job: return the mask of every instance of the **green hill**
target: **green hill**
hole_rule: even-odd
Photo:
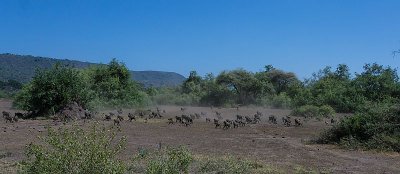
[[[57,62],[64,64],[73,66],[79,68],[83,68],[87,67],[91,65],[97,65],[94,63],[84,62],[72,60],[64,59],[58,59],[43,57],[39,57],[27,55],[0,54],[0,81],[4,81],[13,80],[23,83],[30,81],[34,74],[37,68],[42,69],[50,68]],[[133,80],[143,84],[148,87],[149,86],[157,87],[170,86],[176,86],[181,84],[185,79],[185,77],[177,73],[173,72],[151,71],[131,71],[132,76]]]

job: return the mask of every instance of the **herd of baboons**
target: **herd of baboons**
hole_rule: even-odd
[[[213,124],[215,128],[220,128],[224,130],[227,130],[231,128],[237,128],[245,126],[251,124],[255,124],[260,123],[264,114],[261,112],[257,111],[253,116],[236,114],[235,120],[224,119],[221,112],[217,110],[212,111],[215,108],[211,107],[211,109],[213,114],[207,114],[206,112],[194,113],[186,113],[187,109],[181,106],[180,111],[182,113],[171,118],[167,118],[167,124],[170,125],[178,124],[186,127],[190,126],[196,122],[195,120],[205,119],[206,124],[207,123]],[[117,109],[116,114],[113,112],[109,112],[108,114],[95,112],[91,112],[87,110],[84,111],[84,116],[80,118],[86,120],[95,118],[96,115],[102,117],[104,121],[109,121],[113,120],[114,126],[119,126],[124,120],[123,114],[127,115],[129,122],[135,121],[139,118],[144,120],[145,124],[151,119],[163,119],[166,112],[165,110],[162,110],[157,107],[155,110],[147,109],[149,110],[138,110],[133,113],[129,112],[125,114],[122,109]],[[282,119],[282,124],[287,127],[295,126],[296,127],[303,126],[304,119],[296,118],[294,120],[294,124],[292,124],[292,120],[291,116],[283,116]],[[17,122],[19,118],[22,118],[26,115],[22,114],[24,113],[16,112],[13,117],[10,112],[3,111],[2,113],[6,123],[8,122],[12,123]],[[268,118],[268,123],[273,124],[278,124],[277,117],[271,114]],[[63,121],[71,120],[71,116],[63,114],[62,117],[55,117]],[[335,124],[337,120],[331,119],[330,122],[326,121],[325,120],[325,124]],[[238,110],[239,110],[239,107],[234,107]],[[211,123],[211,119],[213,122]]]

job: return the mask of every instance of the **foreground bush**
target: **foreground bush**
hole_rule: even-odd
[[[323,133],[321,135],[316,142],[319,143],[333,143],[342,145],[349,148],[356,148],[375,149],[400,152],[400,108],[397,106],[388,106],[384,104],[380,104],[373,106],[369,105],[365,107],[362,112],[357,113],[353,116],[344,119],[337,125]]]
[[[159,174],[193,173],[205,173],[240,174],[267,174],[272,173],[270,174],[284,173],[284,172],[268,165],[263,165],[254,161],[236,158],[229,156],[215,157],[211,156],[193,155],[187,148],[180,146],[181,147],[161,149],[155,151],[151,151],[147,149],[139,149],[139,152],[133,159],[132,165],[128,168],[128,173],[136,173]]]
[[[42,174],[50,173],[51,174],[55,173],[78,174],[121,173],[125,173],[125,167],[123,163],[115,158],[124,148],[125,139],[116,140],[116,130],[103,127],[95,123],[86,131],[77,126],[73,126],[70,128],[61,128],[57,130],[48,129],[48,135],[40,139],[43,141],[39,144],[31,144],[27,146],[26,154],[29,159],[21,163],[22,165],[21,173]]]
[[[189,173],[189,166],[193,163],[193,158],[191,152],[183,146],[175,148],[170,148],[162,149],[158,151],[149,152],[145,149],[141,149],[138,155],[134,157],[132,165],[129,170],[134,173],[160,174],[166,174],[185,173]]]

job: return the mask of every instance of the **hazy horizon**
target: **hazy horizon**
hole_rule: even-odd
[[[353,74],[361,71],[364,63],[375,63],[398,68],[399,58],[392,55],[392,51],[400,48],[400,24],[396,22],[400,13],[398,9],[400,1],[294,1],[166,1],[56,1],[6,0],[0,2],[1,20],[4,27],[0,28],[1,37],[0,52],[7,53],[84,61],[95,63],[106,63],[112,58],[116,58],[126,64],[129,69],[137,71],[147,70],[176,72],[187,77],[191,70],[195,70],[202,75],[240,68],[255,72],[263,70],[265,65],[271,64],[276,68],[295,73],[302,80],[328,65],[334,69],[338,64],[347,64]]]

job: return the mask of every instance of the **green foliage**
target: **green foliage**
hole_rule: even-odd
[[[236,158],[230,156],[216,157],[196,155],[195,157],[192,153],[182,146],[175,148],[169,148],[152,151],[145,149],[139,149],[138,154],[134,157],[131,165],[128,169],[129,173],[138,173],[161,174],[190,173],[233,173],[242,174],[240,173],[268,174],[285,173],[282,171],[267,165],[263,165],[257,162],[249,160]]]
[[[123,137],[117,141],[116,137],[116,130],[112,128],[107,128],[103,126],[99,126],[98,123],[94,123],[88,130],[84,130],[80,127],[75,125],[70,128],[59,128],[58,130],[48,129],[48,135],[41,138],[42,142],[38,144],[28,144],[26,152],[28,159],[22,163],[22,167],[20,173],[40,174],[51,173],[85,174],[116,173],[114,174],[123,173],[126,171],[125,166],[122,162],[116,159],[116,155],[120,153],[125,148],[125,138]]]
[[[108,65],[102,66],[94,66],[86,69],[80,70],[70,67],[58,64],[52,68],[38,71],[31,82],[25,85],[21,91],[16,95],[14,103],[16,107],[32,112],[33,116],[48,115],[56,113],[66,105],[73,102],[77,102],[81,106],[85,108],[94,108],[121,107],[143,106],[151,103],[147,93],[136,83],[130,80],[130,73],[124,64],[120,63],[113,59]]]
[[[129,170],[134,173],[162,174],[188,173],[189,173],[189,168],[193,161],[193,157],[191,153],[186,147],[180,146],[181,147],[173,148],[169,147],[165,149],[162,149],[158,151],[149,152],[148,150],[144,149],[140,149],[138,155],[134,157],[132,165]]]
[[[225,72],[225,71],[218,75],[216,79],[217,84],[222,85],[233,92],[237,95],[237,102],[240,104],[250,103],[254,103],[255,102],[258,95],[262,93],[263,89],[262,88],[262,83],[254,77],[254,74],[250,72],[246,71],[242,69],[237,69],[239,70],[228,71],[230,72]]]
[[[323,133],[321,135],[317,141],[319,143],[338,143],[347,147],[354,148],[359,148],[387,150],[400,152],[400,109],[397,105],[393,106],[389,104],[377,104],[369,103],[364,106],[362,110],[354,115],[355,116],[345,118],[337,125]]]
[[[114,58],[108,65],[104,66],[93,66],[89,68],[84,70],[84,74],[85,73],[89,82],[90,89],[93,91],[96,96],[96,100],[91,103],[92,107],[124,107],[141,106],[146,105],[150,103],[149,99],[148,94],[141,89],[140,85],[130,80],[130,75],[129,71],[124,64],[119,62]]]
[[[262,165],[259,164],[248,160],[241,160],[231,157],[220,157],[216,158],[211,158],[203,159],[200,163],[199,172],[202,173],[216,173],[237,174],[248,173],[252,173],[253,170],[258,168],[262,168]]]
[[[88,87],[88,85],[82,73],[74,68],[57,64],[57,65],[48,70],[38,70],[30,83],[24,86],[22,90],[16,95],[14,103],[17,107],[34,113],[38,115],[45,114],[43,115],[53,114],[69,103],[76,102],[85,107],[91,99],[91,92]]]
[[[328,105],[324,105],[320,107],[312,105],[305,105],[294,109],[291,114],[291,115],[300,116],[307,118],[321,118],[325,117],[325,118],[333,116],[335,113],[334,109]]]
[[[292,99],[284,92],[277,95],[269,96],[262,97],[258,99],[257,104],[263,106],[275,108],[282,108],[286,109],[291,108],[292,104]]]

